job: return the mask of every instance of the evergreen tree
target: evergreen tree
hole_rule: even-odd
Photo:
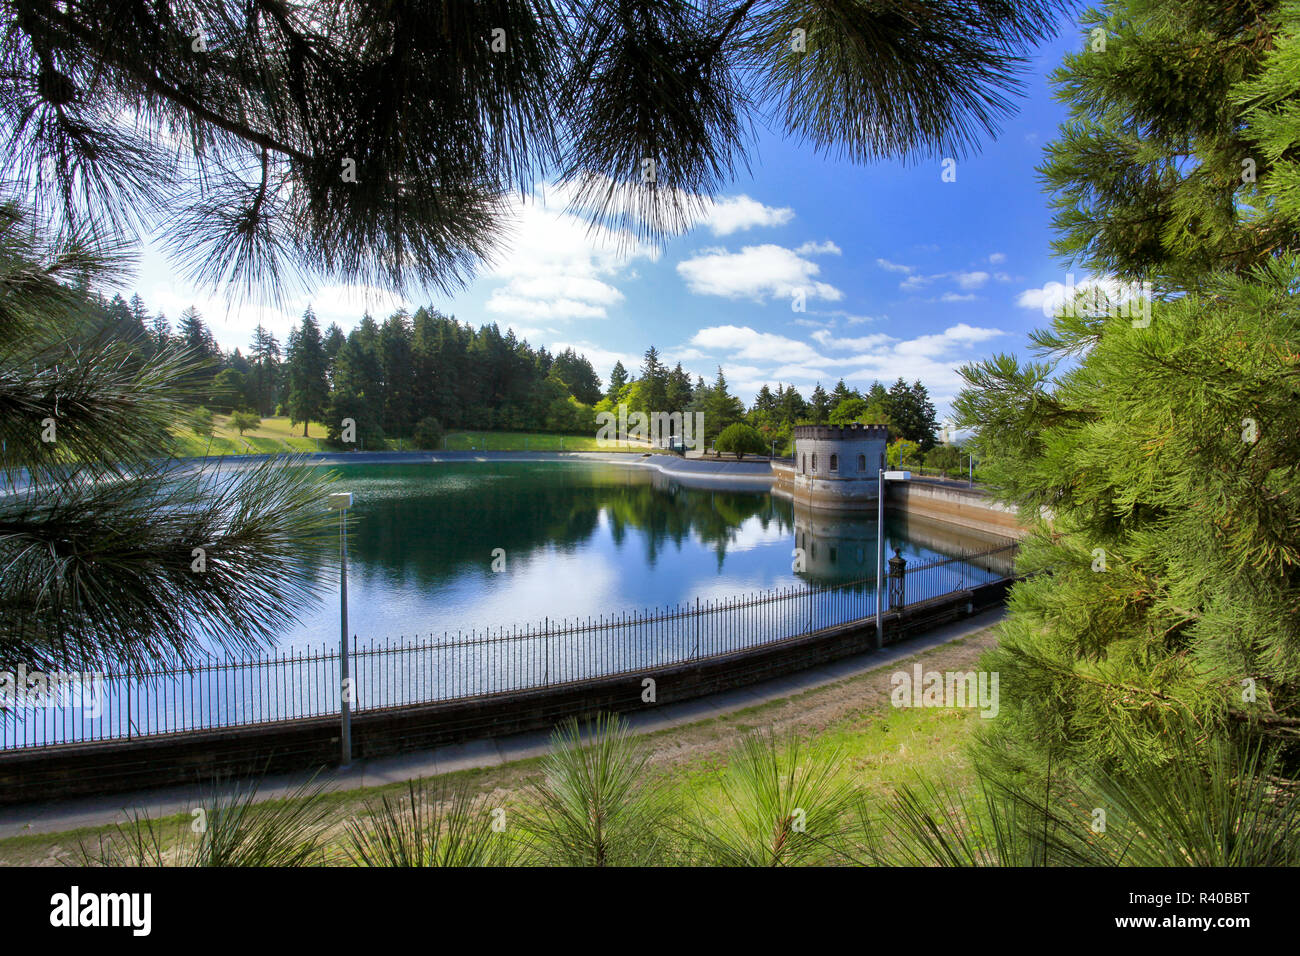
[[[851,399],[857,399],[861,398],[860,394],[856,389],[852,389],[848,387],[842,377],[837,383],[831,394],[831,398],[830,407],[832,411],[840,404]]]
[[[628,382],[628,375],[626,370],[621,361],[617,361],[611,372],[608,389],[606,393],[611,402],[617,402],[621,392]]]
[[[177,332],[177,337],[181,345],[188,349],[196,358],[205,363],[211,363],[220,357],[220,350],[211,332],[204,322],[201,315],[195,307],[191,306],[182,312]]]
[[[639,381],[643,383],[640,396],[642,405],[638,410],[654,413],[666,411],[668,406],[667,392],[668,386],[668,372],[659,359],[657,349],[652,345],[646,351]]]
[[[1292,139],[1284,135],[1270,144],[1257,130],[1272,125],[1268,117],[1292,112],[1297,98],[1294,63],[1280,47],[1274,57],[1276,84],[1262,76],[1285,7],[1269,1],[1247,4],[1216,0],[1112,0],[1082,15],[1085,37],[1082,51],[1068,55],[1052,79],[1071,111],[1040,170],[1057,207],[1055,248],[1064,260],[1081,262],[1096,274],[1134,282],[1149,281],[1167,291],[1194,288],[1214,269],[1245,269],[1279,253],[1298,251],[1296,222],[1265,201],[1285,182],[1286,168],[1273,168]],[[1247,121],[1252,118],[1259,123],[1254,133]]]
[[[178,381],[194,371],[194,358],[173,344],[137,364],[123,341],[83,336],[87,301],[81,289],[112,279],[120,265],[78,236],[59,236],[14,203],[0,205],[0,287],[5,289],[0,317],[0,478],[11,491],[0,498],[0,671],[93,671],[158,668],[215,651],[233,654],[268,647],[320,589],[319,563],[329,557],[328,514],[322,507],[326,476],[273,458],[242,471],[234,491],[228,473],[170,467],[173,434],[188,416],[177,400]],[[196,572],[196,549],[206,556],[206,570]]]
[[[749,159],[748,129],[761,117],[776,116],[785,134],[860,162],[966,154],[1010,112],[1028,52],[1053,30],[1064,0],[985,3],[934,0],[898,15],[872,6],[760,5],[744,0],[705,4],[657,0],[636,11],[605,0],[579,0],[561,5],[503,2],[444,5],[435,14],[409,5],[306,1],[289,5],[210,0],[195,7],[161,3],[50,3],[44,0],[5,0],[7,88],[25,92],[0,99],[7,169],[50,217],[88,224],[134,225],[136,209],[160,210],[173,224],[170,251],[195,279],[213,283],[274,283],[291,268],[380,286],[453,288],[467,279],[509,226],[501,195],[529,191],[542,171],[554,171],[577,191],[573,205],[596,222],[624,225],[653,240],[683,229]],[[656,189],[640,188],[641,160],[656,156]],[[806,51],[788,43],[796,26],[809,37]],[[498,28],[510,38],[507,54],[489,42]]]
[[[679,412],[684,414],[691,405],[692,397],[692,389],[689,375],[683,369],[679,361],[668,377],[666,395],[666,409],[671,413]]]
[[[408,437],[420,416],[413,407],[414,385],[414,370],[411,351],[411,332],[409,320],[404,312],[398,312],[389,317],[380,328],[379,341],[383,386],[382,423],[386,434]]]
[[[886,408],[890,424],[896,436],[918,444],[923,452],[927,451],[937,443],[937,422],[935,409],[928,396],[928,391],[919,380],[910,386],[900,377],[888,391]]]
[[[593,405],[601,399],[601,383],[590,361],[584,356],[578,354],[570,347],[555,357],[552,370],[565,385],[570,395],[587,405]]]
[[[802,397],[796,388],[792,386],[780,394],[783,424],[792,426],[810,415],[810,406]]]
[[[318,324],[313,312],[309,307],[304,314],[301,325],[290,332],[287,354],[288,406],[291,423],[303,422],[304,428],[303,437],[309,437],[309,425],[312,418],[320,419],[324,414],[329,395],[324,348]]]
[[[253,340],[250,346],[250,355],[254,364],[256,402],[255,406],[260,416],[270,416],[274,410],[274,402],[281,352],[279,343],[275,337],[259,323],[255,331]]]
[[[332,377],[332,370],[339,350],[347,338],[338,323],[331,323],[324,336],[323,347],[327,367]]]
[[[719,365],[715,382],[707,391],[703,404],[704,420],[704,437],[706,442],[715,438],[730,425],[741,421],[744,415],[743,402],[737,397],[730,394],[723,370]]]
[[[809,405],[810,416],[813,424],[827,424],[831,407],[831,399],[818,382],[814,388]]]
[[[1048,763],[1095,763],[1133,775],[1181,758],[1172,729],[1190,720],[1203,738],[1274,736],[1287,747],[1286,767],[1295,776],[1295,728],[1300,720],[1300,595],[1296,461],[1300,459],[1300,425],[1293,357],[1300,352],[1300,267],[1294,257],[1300,238],[1285,197],[1300,194],[1300,170],[1279,152],[1295,135],[1297,4],[1111,2],[1084,20],[1105,29],[1106,49],[1070,56],[1057,77],[1073,116],[1050,151],[1045,177],[1060,206],[1058,250],[1106,273],[1154,282],[1149,322],[1105,310],[1063,308],[1048,328],[1031,335],[1038,361],[999,355],[961,370],[967,384],[955,403],[958,426],[977,429],[971,443],[989,484],[1034,528],[1017,566],[1028,578],[1015,586],[989,667],[1002,673],[1002,715],[988,735],[1002,768],[1045,777]],[[1257,157],[1255,184],[1243,179],[1243,159]]]
[[[172,339],[172,332],[170,324],[165,315],[160,312],[151,320],[150,325],[151,334],[154,341],[155,352],[160,352],[167,348]]]
[[[1023,547],[1018,571],[1035,576],[1016,585],[989,667],[1002,674],[1001,749],[1024,767],[1041,771],[1049,760],[1114,762],[1130,751],[1143,761],[1169,760],[1171,722],[1190,716],[1207,733],[1230,725],[1295,741],[1292,729],[1300,720],[1300,476],[1300,392],[1293,358],[1300,352],[1300,267],[1292,261],[1243,276],[1224,276],[1201,292],[1157,305],[1151,327],[1136,329],[1128,318],[1062,315],[1034,337],[1047,361],[1022,363],[1004,354],[962,369],[968,384],[955,403],[960,424],[979,428],[973,442],[983,473],[1036,531]]]

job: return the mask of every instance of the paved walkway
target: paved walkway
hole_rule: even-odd
[[[892,646],[725,693],[624,715],[635,733],[648,733],[687,725],[810,690],[883,667],[991,626],[1003,617],[1005,610],[996,608]],[[546,754],[551,733],[539,731],[455,745],[411,754],[356,761],[349,768],[329,770],[325,777],[328,790],[348,790],[376,786],[462,770],[503,764]],[[194,786],[0,808],[0,839],[27,834],[59,832],[77,828],[109,825],[129,819],[125,808],[139,808],[154,817],[188,813],[209,795],[210,788]],[[266,797],[282,796],[305,783],[310,773],[268,776],[258,789]]]

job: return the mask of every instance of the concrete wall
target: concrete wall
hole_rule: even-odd
[[[702,661],[533,691],[487,696],[478,699],[360,713],[353,718],[354,756],[368,758],[520,732],[549,729],[564,718],[606,712],[626,712],[725,691],[862,652],[874,646],[874,629],[869,621]],[[337,765],[339,757],[339,724],[337,716],[220,730],[197,731],[137,740],[70,745],[0,752],[0,804],[10,805],[166,786],[209,783],[217,776],[243,777]],[[1004,581],[885,615],[886,639],[889,643],[1003,602],[1009,583]],[[644,677],[655,678],[658,698],[653,705],[641,701]]]
[[[914,515],[972,531],[1020,539],[1027,532],[1020,525],[1016,510],[996,502],[981,491],[948,484],[915,481],[891,483],[887,489],[886,506]]]

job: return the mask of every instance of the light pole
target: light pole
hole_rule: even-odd
[[[883,611],[882,604],[885,591],[884,576],[884,536],[883,532],[884,518],[885,481],[908,481],[911,476],[909,471],[887,471],[878,468],[877,496],[878,500],[877,543],[877,585],[875,619],[875,649],[883,649]]]
[[[329,507],[340,512],[340,690],[341,712],[341,768],[350,766],[352,754],[351,738],[350,675],[350,658],[348,632],[346,530],[346,513],[353,503],[353,496],[351,492],[330,493],[328,500]]]

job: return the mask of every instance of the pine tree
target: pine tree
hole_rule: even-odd
[[[232,654],[268,646],[319,591],[319,562],[329,559],[328,514],[321,506],[327,478],[291,459],[270,459],[243,471],[232,485],[230,472],[172,468],[173,433],[188,415],[178,400],[178,382],[194,371],[194,357],[172,343],[139,363],[127,361],[130,347],[121,341],[82,338],[88,302],[78,289],[112,279],[121,264],[77,237],[57,236],[16,204],[0,203],[0,287],[6,289],[0,322],[0,479],[9,490],[0,500],[0,672],[24,665],[31,671],[150,669],[199,658],[212,649]]]
[[[704,421],[704,437],[706,442],[715,438],[729,425],[742,421],[744,414],[743,402],[737,397],[730,394],[723,370],[719,365],[714,383],[708,390],[703,403]]]
[[[1113,761],[1130,752],[1148,762],[1169,758],[1168,731],[1176,719],[1191,718],[1208,733],[1229,725],[1295,742],[1293,727],[1300,723],[1300,565],[1300,389],[1295,372],[1300,338],[1300,266],[1293,262],[1205,282],[1205,291],[1156,305],[1150,327],[1135,327],[1128,318],[1061,316],[1034,337],[1046,361],[1022,363],[1004,354],[962,369],[968,384],[954,404],[961,424],[979,427],[973,442],[984,473],[1036,532],[1024,545],[1018,571],[1035,576],[1016,585],[989,667],[1001,673],[1002,705],[998,732],[1007,753],[1038,770],[1049,760]]]
[[[839,6],[652,0],[636,10],[605,0],[579,0],[559,6],[499,1],[443,5],[436,16],[407,5],[304,1],[289,6],[209,0],[196,5],[87,3],[5,0],[7,87],[24,94],[1,98],[6,170],[55,217],[132,229],[139,209],[160,210],[173,225],[168,251],[204,284],[275,283],[290,269],[382,286],[427,285],[448,290],[467,280],[509,227],[503,194],[530,191],[539,175],[555,172],[576,192],[574,207],[594,222],[612,222],[653,240],[684,228],[749,159],[751,126],[771,116],[790,137],[859,161],[965,155],[1010,113],[1028,52],[1053,30],[1066,0],[1023,0],[1014,4],[934,0],[897,14],[864,3]],[[655,160],[654,188],[642,188],[643,159]],[[806,49],[793,49],[788,39],[796,27],[807,33]],[[508,52],[495,47],[495,29],[508,36]]]
[[[308,308],[304,314],[301,325],[290,332],[287,354],[288,410],[292,423],[302,422],[304,426],[303,437],[309,437],[310,419],[323,417],[329,395],[324,350],[318,323],[312,310]]]
[[[671,413],[684,413],[689,409],[692,399],[692,388],[689,374],[685,372],[679,361],[668,377],[666,404],[666,409]]]
[[[256,329],[249,353],[254,363],[256,383],[256,406],[260,416],[269,416],[274,410],[274,399],[281,352],[279,343],[276,338],[259,323]]]
[[[1148,281],[1168,291],[1195,288],[1212,270],[1248,268],[1282,252],[1298,252],[1296,221],[1258,211],[1262,192],[1276,195],[1274,178],[1287,172],[1272,166],[1289,139],[1261,143],[1247,126],[1247,103],[1275,111],[1275,96],[1295,102],[1294,61],[1278,50],[1274,83],[1261,77],[1280,19],[1288,8],[1269,1],[1248,4],[1211,0],[1113,0],[1083,14],[1084,43],[1053,75],[1053,81],[1071,110],[1040,171],[1052,194],[1058,238],[1053,246],[1064,260],[1081,262],[1096,274],[1132,282]]]
[[[819,382],[815,385],[810,402],[810,412],[813,424],[827,424],[831,407],[831,400]]]
[[[628,379],[628,375],[626,370],[621,361],[617,361],[611,372],[606,396],[613,402],[617,401],[622,390],[626,386]]]
[[[1073,116],[1049,154],[1046,177],[1060,204],[1058,249],[1100,270],[1153,281],[1150,312],[1139,319],[1110,308],[1082,310],[1067,302],[1048,328],[1031,335],[1037,361],[1001,354],[962,369],[967,385],[954,403],[959,426],[977,429],[972,445],[992,488],[1034,528],[1017,566],[1028,578],[1015,586],[989,667],[1002,673],[1002,710],[989,752],[1009,770],[1043,776],[1048,762],[1094,763],[1131,773],[1180,758],[1174,728],[1190,721],[1204,738],[1273,736],[1288,748],[1285,764],[1293,777],[1300,712],[1300,511],[1295,462],[1300,459],[1300,394],[1294,369],[1300,349],[1300,235],[1284,198],[1300,193],[1300,169],[1274,150],[1294,140],[1297,4],[1110,2],[1084,21],[1105,27],[1106,48],[1069,57],[1059,77]],[[1256,183],[1242,179],[1243,158],[1256,158]]]
[[[639,381],[642,383],[641,396],[642,407],[637,410],[653,413],[666,411],[668,404],[667,392],[668,380],[668,372],[659,359],[657,349],[652,345],[646,351]]]
[[[151,320],[150,326],[151,334],[154,341],[155,352],[163,351],[171,343],[172,333],[170,324],[164,313],[160,312]]]

